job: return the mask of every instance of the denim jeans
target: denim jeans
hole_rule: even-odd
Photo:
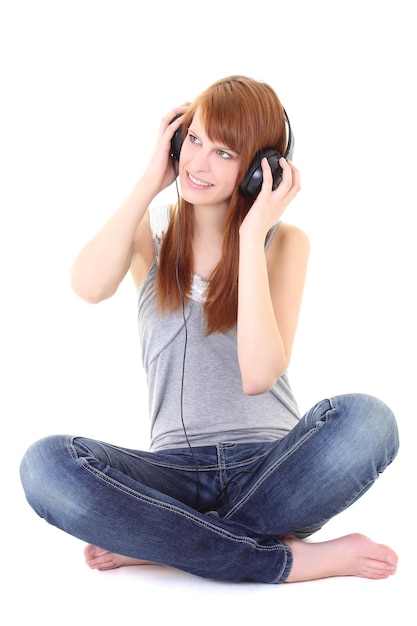
[[[292,552],[279,538],[290,532],[302,537],[312,533],[363,495],[395,457],[399,443],[396,421],[390,409],[380,400],[364,394],[349,394],[321,401],[307,413],[287,436],[276,442],[237,444],[222,441],[219,445],[148,452],[126,449],[85,438],[62,435],[47,437],[33,444],[26,453],[21,464],[21,478],[28,501],[35,511],[49,523],[86,542],[119,554],[165,564],[202,577],[220,580],[282,583],[288,577],[292,564]]]

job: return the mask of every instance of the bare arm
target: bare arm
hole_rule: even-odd
[[[130,267],[137,286],[152,261],[152,245],[147,212],[148,206],[157,194],[170,184],[175,178],[173,166],[169,154],[171,138],[181,123],[181,117],[170,124],[174,116],[186,110],[186,104],[172,111],[162,120],[157,143],[151,159],[145,171],[126,200],[94,237],[85,245],[76,258],[71,271],[71,284],[75,292],[83,299],[94,304],[113,296]]]
[[[304,233],[296,227],[281,223],[266,253],[264,249],[265,236],[270,228],[299,190],[298,170],[284,161],[282,165],[284,171],[283,180],[277,190],[271,192],[272,179],[269,166],[263,164],[264,180],[263,190],[240,227],[239,291],[238,310],[238,353],[243,389],[249,396],[266,392],[286,370],[289,364],[302,300],[310,244]]]
[[[142,221],[148,206],[153,196],[149,187],[146,183],[146,179],[139,180],[131,194],[124,203],[93,238],[85,245],[76,258],[71,271],[71,283],[74,290],[82,299],[92,303],[97,303],[113,295],[130,267],[133,253],[133,245],[140,224],[144,232]],[[146,246],[143,247],[144,261],[146,256]]]

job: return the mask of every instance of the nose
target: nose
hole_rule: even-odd
[[[196,152],[193,157],[192,162],[193,169],[196,171],[209,171],[209,156],[207,151],[202,148]]]

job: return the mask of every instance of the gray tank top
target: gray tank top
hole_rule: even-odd
[[[160,247],[169,221],[171,205],[150,208],[150,221],[155,250],[154,261],[139,291],[138,302],[138,319],[143,365],[146,373],[149,393],[149,408],[151,424],[151,451],[188,447],[187,438],[192,447],[218,444],[273,441],[283,437],[299,422],[300,414],[289,384],[287,374],[282,375],[267,393],[250,397],[243,393],[237,354],[237,335],[236,326],[227,332],[206,336],[203,312],[204,291],[207,283],[195,274],[190,299],[185,303],[184,316],[182,310],[164,314],[157,310],[155,284]],[[277,223],[266,243],[267,247],[278,225]]]

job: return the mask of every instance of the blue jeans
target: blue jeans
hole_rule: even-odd
[[[126,449],[85,438],[58,435],[41,439],[29,448],[21,462],[21,477],[28,501],[35,511],[48,522],[88,543],[119,554],[160,563],[203,577],[221,580],[281,583],[288,577],[292,564],[291,551],[279,538],[290,532],[302,537],[312,533],[363,495],[395,457],[399,443],[396,421],[390,409],[378,399],[364,394],[350,394],[324,400],[311,409],[288,435],[280,441],[251,444],[220,443],[214,446],[175,449],[153,453]]]

